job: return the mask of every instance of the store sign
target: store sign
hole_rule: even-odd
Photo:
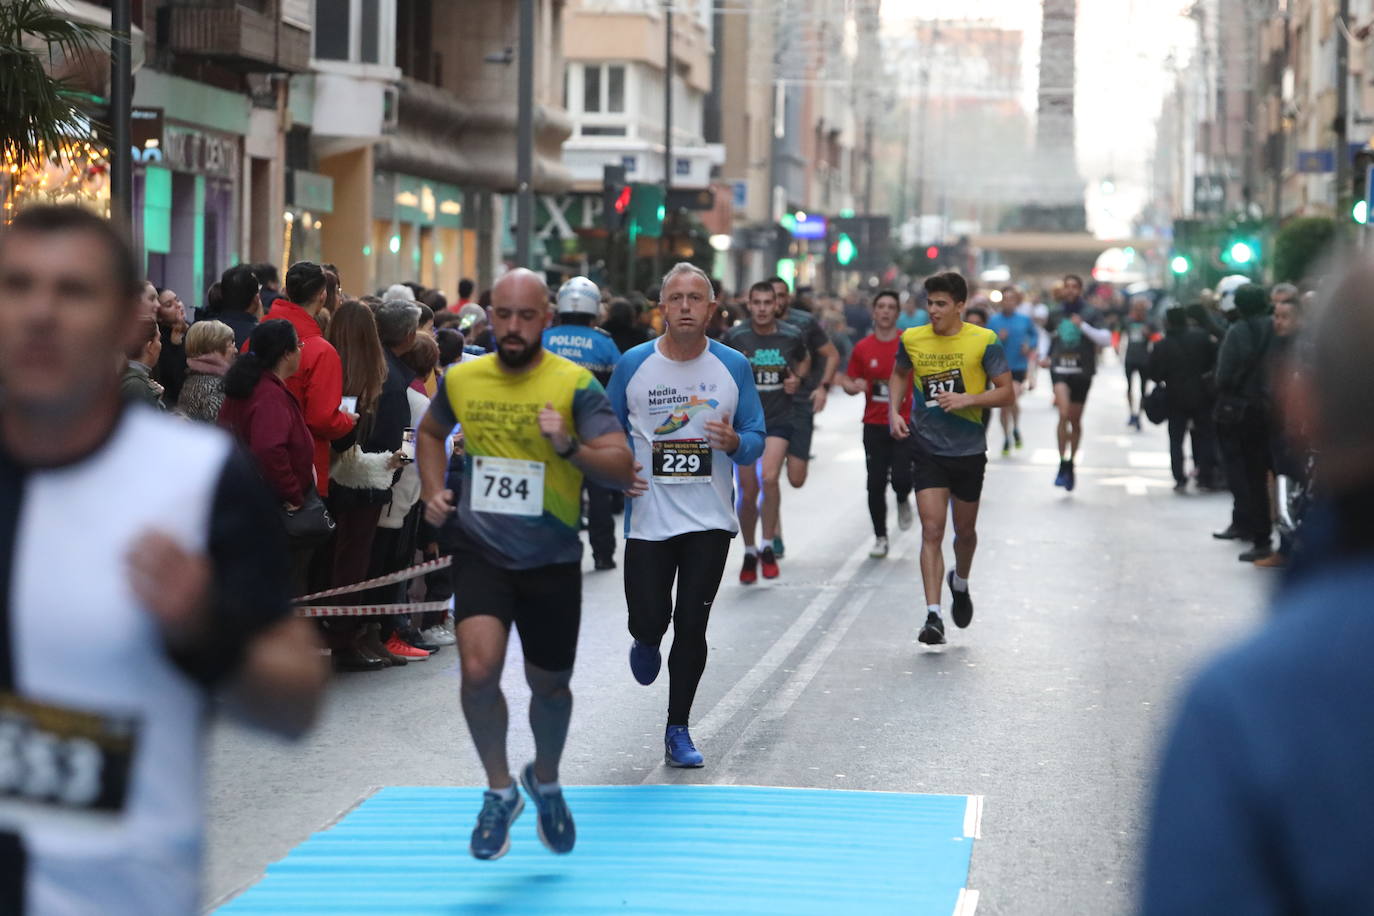
[[[286,175],[286,201],[288,206],[304,211],[309,211],[315,214],[327,214],[333,212],[333,181],[330,177],[296,169],[289,169]]]
[[[164,131],[164,113],[162,108],[142,108],[134,107],[131,112],[131,154],[133,162],[143,164],[161,164],[165,158],[162,148]]]
[[[1306,174],[1318,174],[1335,172],[1335,152],[1326,148],[1318,150],[1300,150],[1297,155],[1297,171]]]
[[[231,180],[238,177],[238,139],[229,136],[212,134],[191,128],[177,125],[165,125],[164,130],[164,166],[175,171]]]

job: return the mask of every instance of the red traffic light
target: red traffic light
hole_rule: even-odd
[[[934,260],[938,258],[940,254],[940,250],[938,246],[934,246],[932,245],[927,248],[925,253],[928,260]]]
[[[616,212],[622,214],[626,213],[631,203],[632,191],[631,187],[627,186],[622,188],[614,203],[614,208]]]

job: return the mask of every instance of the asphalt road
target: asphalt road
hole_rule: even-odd
[[[924,615],[916,564],[917,531],[894,532],[892,557],[870,561],[858,400],[837,395],[819,419],[812,476],[803,490],[785,489],[783,511],[787,550],[780,579],[745,588],[736,583],[740,549],[737,541],[711,623],[711,655],[694,711],[692,731],[708,765],[699,771],[667,770],[661,764],[667,671],[652,688],[639,687],[628,673],[624,602],[619,572],[587,573],[573,725],[562,777],[569,784],[624,784],[672,781],[982,795],[986,802],[968,885],[981,893],[978,914],[1112,914],[1132,911],[1154,761],[1178,692],[1201,660],[1257,623],[1273,575],[1235,562],[1236,549],[1208,536],[1228,520],[1228,497],[1173,494],[1164,429],[1128,430],[1120,370],[1112,363],[1100,374],[1089,404],[1079,486],[1072,495],[1056,488],[1053,414],[1045,388],[1027,394],[1024,405],[1025,450],[1006,460],[992,454],[971,584],[977,613],[969,630],[950,629],[949,646],[928,650],[914,638]],[[206,902],[217,902],[256,880],[264,868],[375,788],[387,785],[478,785],[483,779],[458,709],[456,655],[450,647],[423,665],[336,678],[321,725],[303,742],[290,746],[223,722],[214,726],[209,749]],[[513,764],[532,757],[518,662],[507,667]]]

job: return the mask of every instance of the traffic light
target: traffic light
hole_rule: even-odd
[[[846,232],[841,232],[838,236],[834,248],[834,253],[838,264],[847,268],[853,263],[858,252],[857,247],[851,237]]]
[[[610,232],[618,231],[623,225],[630,205],[631,187],[625,183],[626,171],[622,165],[606,165],[603,169],[603,223]]]
[[[627,213],[637,235],[653,238],[661,237],[664,219],[666,215],[665,196],[662,186],[654,184],[633,184]]]
[[[1184,255],[1178,254],[1173,257],[1170,262],[1170,270],[1177,276],[1182,276],[1190,270],[1192,265],[1188,258]]]
[[[1370,220],[1369,197],[1371,189],[1371,174],[1374,174],[1374,149],[1366,147],[1355,152],[1352,170],[1352,198],[1351,217],[1356,224],[1364,225]]]
[[[1220,260],[1229,267],[1242,272],[1257,270],[1262,257],[1262,244],[1258,234],[1244,229],[1240,229],[1226,236],[1223,242],[1220,254]]]
[[[926,250],[926,258],[931,261],[937,261],[940,256],[940,247],[931,244]]]

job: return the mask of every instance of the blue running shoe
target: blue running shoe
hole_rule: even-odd
[[[562,791],[547,793],[540,791],[531,762],[521,772],[521,784],[536,806],[538,817],[538,834],[545,847],[557,854],[567,854],[573,850],[576,838],[575,825]]]
[[[704,759],[701,753],[695,748],[686,725],[668,725],[665,731],[665,764],[671,767],[684,768],[697,768],[704,766]]]
[[[777,559],[781,559],[784,557],[785,553],[783,540],[781,536],[778,536],[773,539],[772,544],[774,556]]]
[[[1064,486],[1066,490],[1072,492],[1076,485],[1076,479],[1074,469],[1071,464],[1067,469],[1066,474],[1066,478]]]
[[[641,643],[637,640],[633,640],[629,655],[629,660],[632,673],[639,684],[647,686],[654,682],[661,668],[661,654],[658,647]]]
[[[523,809],[525,803],[517,791],[512,801],[505,801],[500,793],[490,790],[484,793],[484,802],[471,837],[470,848],[473,857],[482,860],[495,860],[506,854],[510,848],[510,828]]]
[[[1061,460],[1059,470],[1054,483],[1055,487],[1067,487],[1070,473],[1072,468],[1068,463]]]

